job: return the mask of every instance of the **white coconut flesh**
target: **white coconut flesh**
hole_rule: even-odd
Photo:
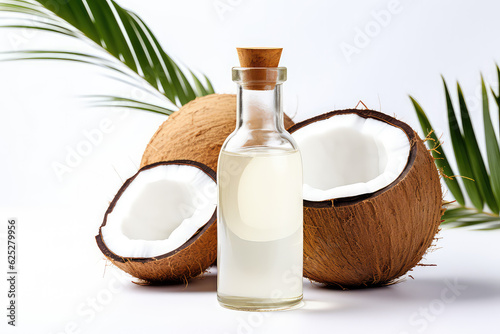
[[[186,165],[161,165],[141,171],[125,190],[117,201],[113,210],[108,214],[106,224],[101,230],[104,243],[114,253],[123,257],[137,257],[148,258],[163,255],[179,248],[210,220],[216,210],[217,196],[217,190],[215,181],[197,167]]]
[[[314,122],[299,129],[292,134],[298,145],[302,155],[303,165],[304,184],[303,195],[305,200],[314,201],[321,201],[373,193],[387,186],[397,179],[407,164],[410,151],[410,142],[404,131],[397,127],[383,121],[372,118],[364,118],[354,114],[332,116],[327,119]]]

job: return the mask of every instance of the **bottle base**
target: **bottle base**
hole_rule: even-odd
[[[301,294],[299,297],[289,298],[272,299],[266,298],[256,298],[234,297],[222,296],[218,295],[217,298],[220,305],[226,308],[234,310],[245,311],[253,311],[257,312],[274,311],[288,310],[300,307],[302,303],[303,296]]]

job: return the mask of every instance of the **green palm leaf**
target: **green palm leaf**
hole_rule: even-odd
[[[487,172],[477,141],[470,118],[470,115],[460,86],[457,82],[457,88],[462,121],[462,125],[464,132],[464,139],[466,148],[470,159],[470,163],[473,173],[473,177],[475,180],[482,197],[493,212],[498,214],[499,211],[497,203],[493,194],[488,173]]]
[[[500,228],[500,219],[498,215],[487,213],[478,213],[477,210],[463,207],[452,206],[447,209],[442,218],[444,220],[443,225],[451,227],[465,227],[481,225],[488,223],[489,226],[486,228]]]
[[[446,83],[443,78],[445,93],[449,127],[452,146],[459,171],[464,178],[463,182],[467,195],[475,208],[466,207],[462,193],[459,185],[445,178],[445,183],[456,200],[455,204],[446,204],[447,209],[443,216],[443,225],[454,227],[471,227],[482,230],[500,229],[500,218],[499,214],[500,200],[500,150],[496,134],[494,130],[489,109],[488,92],[485,82],[481,76],[483,108],[483,115],[487,160],[490,176],[486,169],[485,162],[481,153],[462,90],[457,83],[457,88],[462,127],[459,125]],[[432,127],[424,111],[414,99],[410,97],[415,108],[418,119],[424,132],[432,131]],[[436,165],[453,175],[451,168],[445,169],[443,165],[449,165],[443,150],[440,146],[440,150],[432,150],[434,157],[439,156],[443,159],[435,159]],[[500,112],[500,90],[497,94],[491,89]],[[485,201],[492,212],[482,212]],[[498,82],[500,86],[500,70],[497,65]],[[435,134],[431,133],[432,140],[439,142]]]
[[[161,96],[167,103],[157,106],[159,110],[171,112],[171,104],[180,107],[197,97],[213,93],[213,86],[204,75],[203,80],[205,84],[191,70],[186,70],[191,80],[163,49],[151,30],[136,14],[121,7],[114,0],[76,0],[55,2],[51,0],[9,0],[0,2],[0,11],[28,15],[19,19],[27,24],[0,24],[0,28],[17,28],[36,29],[80,39],[94,45],[100,54],[79,54],[57,50],[28,50],[1,55],[3,60],[20,60],[33,59],[74,61],[99,66],[116,72],[143,87],[151,93]],[[116,101],[109,100],[105,102],[113,102],[112,107]]]
[[[133,99],[106,95],[92,95],[86,96],[89,101],[91,106],[98,107],[114,107],[127,108],[148,111],[161,114],[168,115],[172,114],[175,111],[170,109],[161,107],[154,104],[144,102]]]
[[[446,83],[443,78],[443,82],[445,91],[447,108],[448,112],[449,128],[452,144],[460,174],[464,177],[464,186],[472,203],[478,211],[482,211],[483,207],[483,199],[474,180],[474,175],[470,163],[470,159],[460,127],[456,118],[454,109]]]
[[[450,165],[442,147],[439,139],[436,135],[425,113],[422,108],[414,98],[410,96],[412,102],[416,111],[420,124],[425,134],[428,134],[431,140],[426,142],[435,160],[437,167],[441,169],[444,180],[449,190],[460,205],[465,205],[465,200],[459,184],[454,176],[456,176]]]
[[[499,206],[500,204],[500,150],[490,115],[489,106],[488,95],[485,83],[483,77],[481,76],[482,97],[483,109],[483,118],[485,134],[486,149],[491,177],[491,187],[494,194],[494,199]]]
[[[500,127],[500,69],[497,64],[496,68],[497,70],[498,83],[499,87],[498,85],[499,92],[496,95],[492,88],[491,90],[493,95],[495,99],[496,103],[498,107],[499,113],[499,129]],[[499,132],[499,139],[500,137],[500,130]]]

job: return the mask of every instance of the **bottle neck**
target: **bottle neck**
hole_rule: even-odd
[[[237,129],[243,128],[247,130],[260,130],[280,132],[284,132],[282,102],[282,84],[276,84],[273,89],[261,90],[253,90],[245,88],[242,84],[238,84],[237,103]]]

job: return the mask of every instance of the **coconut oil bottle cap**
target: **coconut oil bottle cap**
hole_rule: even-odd
[[[253,48],[237,48],[237,51],[241,68],[237,68],[233,69],[233,81],[240,82],[245,89],[256,90],[273,90],[276,84],[286,81],[286,68],[278,67],[282,51],[282,48],[269,48],[255,47]]]
[[[269,48],[256,47],[252,48],[237,48],[237,51],[241,67],[278,67],[282,51],[282,48]]]

